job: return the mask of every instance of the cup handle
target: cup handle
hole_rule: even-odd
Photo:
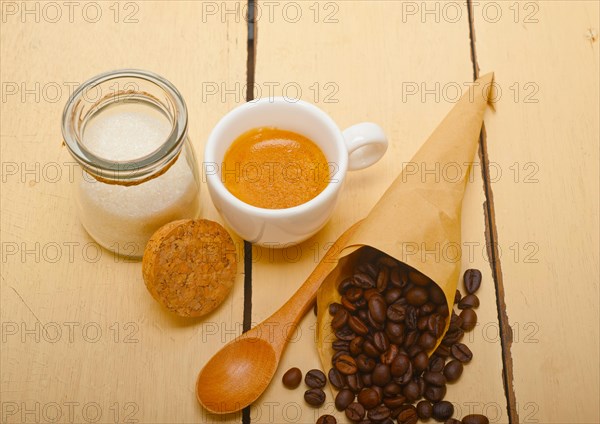
[[[354,125],[346,129],[342,132],[345,141],[349,156],[348,167],[350,171],[363,169],[372,165],[378,161],[386,152],[388,145],[387,139],[381,127],[373,123],[366,122]]]

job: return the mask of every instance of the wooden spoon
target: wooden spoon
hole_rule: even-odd
[[[199,403],[210,412],[220,414],[237,412],[255,401],[267,388],[275,373],[285,346],[299,322],[315,300],[317,291],[325,278],[335,268],[337,256],[357,227],[357,222],[340,236],[305,282],[289,300],[277,311],[263,322],[229,343],[213,356],[199,373],[196,385],[196,392]]]

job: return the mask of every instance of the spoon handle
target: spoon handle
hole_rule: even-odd
[[[291,298],[272,315],[258,326],[271,328],[269,329],[273,330],[268,332],[269,342],[273,345],[278,361],[291,335],[296,329],[298,324],[301,319],[311,307],[316,298],[316,293],[326,277],[333,270],[337,264],[337,257],[359,225],[361,221],[359,221],[345,231],[328,250],[326,254],[306,280]],[[268,335],[263,334],[263,337]]]

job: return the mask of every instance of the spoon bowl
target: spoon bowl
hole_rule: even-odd
[[[277,367],[277,357],[272,345],[268,342],[260,338],[250,337],[243,337],[228,344],[216,355],[212,357],[199,374],[196,385],[197,400],[210,412],[221,414],[236,412],[254,402],[266,389],[274,375]],[[241,384],[247,382],[248,378],[252,378],[252,384]]]

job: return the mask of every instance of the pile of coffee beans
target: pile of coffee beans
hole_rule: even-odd
[[[466,271],[464,279],[467,295],[463,298],[457,289],[454,302],[461,312],[449,311],[443,291],[426,276],[384,254],[358,265],[351,276],[339,282],[340,303],[333,303],[328,307],[332,318],[331,326],[335,336],[332,367],[328,374],[330,383],[339,390],[335,400],[336,409],[344,412],[348,420],[361,423],[410,424],[429,419],[452,424],[485,424],[490,421],[483,415],[469,415],[461,421],[451,418],[455,411],[452,403],[444,400],[447,383],[456,381],[462,374],[464,365],[471,361],[473,355],[468,346],[460,342],[465,332],[473,329],[478,321],[474,309],[479,306],[479,300],[475,294],[481,283],[481,272],[473,269]],[[449,328],[436,350],[429,357],[429,353],[443,333],[448,319],[450,320]]]

